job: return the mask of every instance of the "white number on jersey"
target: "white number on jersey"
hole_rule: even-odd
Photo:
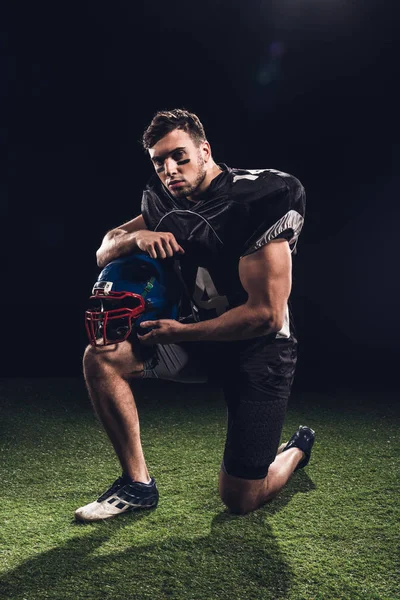
[[[233,184],[237,181],[242,179],[255,180],[258,178],[259,174],[265,171],[267,169],[249,169],[247,174],[241,175],[235,175],[233,178]]]
[[[220,296],[217,291],[209,272],[206,268],[199,267],[197,271],[195,290],[193,297],[195,304],[200,308],[206,310],[214,309],[217,317],[229,309],[229,304],[226,296]]]

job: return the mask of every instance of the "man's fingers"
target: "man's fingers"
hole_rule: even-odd
[[[150,332],[141,334],[142,333],[137,332],[137,336],[140,340],[142,343],[142,341],[146,342],[153,339],[154,338],[154,334],[152,329]]]
[[[157,253],[153,246],[150,246],[148,250],[148,254],[149,254],[151,258],[157,258]]]
[[[172,246],[172,242],[170,242],[167,240],[163,240],[164,246],[163,246],[167,256],[170,257],[172,257],[174,253],[174,250]]]
[[[179,246],[175,239],[171,239],[170,241],[170,245],[172,248],[174,252],[179,252]]]
[[[183,248],[178,244],[173,234],[169,232],[156,232],[144,230],[137,239],[137,245],[140,250],[147,252],[150,257],[155,259],[159,258],[164,259],[168,257],[172,257],[176,253],[184,254],[185,252]]]
[[[142,244],[139,244],[139,248],[146,251],[151,258],[158,259],[156,258],[163,259],[173,257],[174,253],[179,253],[184,254],[184,250],[176,241],[175,237],[171,234],[166,234],[166,236],[160,236],[160,238],[148,242],[142,246]]]
[[[137,334],[137,336],[140,342],[146,345],[153,345],[157,343],[155,338],[149,334],[143,335]]]
[[[181,246],[177,243],[175,238],[174,238],[170,240],[170,245],[172,248],[174,253],[184,253],[184,251]]]
[[[150,320],[152,321],[143,321],[140,323],[140,327],[146,328],[147,327],[159,327],[159,321],[155,320]]]
[[[155,241],[154,245],[156,249],[158,257],[162,259],[165,259],[167,255],[163,247],[162,241],[160,240],[156,241]]]

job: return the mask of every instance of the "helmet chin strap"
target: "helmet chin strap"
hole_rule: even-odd
[[[152,289],[154,285],[155,278],[153,275],[147,283],[142,294],[143,299],[144,298],[147,296],[148,292]]]

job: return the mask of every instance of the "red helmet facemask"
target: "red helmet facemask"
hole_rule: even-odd
[[[99,289],[94,289],[90,301],[94,302],[94,307],[85,311],[85,325],[90,343],[94,346],[104,346],[118,343],[126,340],[132,332],[132,321],[137,318],[145,312],[145,299],[140,295],[135,293],[129,292],[108,291],[105,286]]]

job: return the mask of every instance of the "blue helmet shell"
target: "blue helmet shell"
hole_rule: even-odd
[[[179,319],[179,308],[182,295],[182,285],[174,268],[174,257],[161,260],[152,258],[147,253],[137,252],[112,261],[104,267],[100,273],[92,291],[91,301],[97,301],[97,311],[86,311],[86,325],[91,343],[93,343],[88,328],[88,321],[95,321],[100,316],[103,321],[108,311],[110,315],[117,309],[123,311],[123,307],[132,307],[132,298],[126,298],[125,295],[117,294],[113,297],[114,292],[123,292],[139,296],[142,304],[141,313],[128,321],[133,330],[142,335],[150,330],[138,327],[143,320],[172,319]],[[113,321],[109,320],[107,327],[110,334]],[[113,335],[114,343],[123,340]],[[93,315],[99,315],[95,319]]]

